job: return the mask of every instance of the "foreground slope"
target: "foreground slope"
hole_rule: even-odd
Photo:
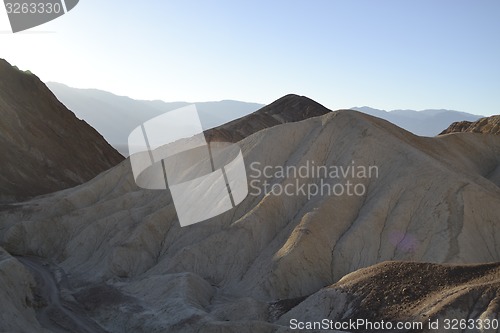
[[[119,163],[123,159],[96,131],[83,121],[77,119],[74,114],[64,107],[38,78],[31,73],[23,72],[0,59],[0,149],[2,157],[0,161],[0,201],[10,201],[52,192],[77,185],[89,180],[101,172]]]
[[[44,330],[36,318],[35,308],[39,306],[32,292],[36,285],[35,279],[30,274],[28,270],[17,260],[0,247],[0,312],[2,316],[0,323],[0,331],[5,332],[37,332],[46,333],[51,332]]]
[[[377,331],[369,326],[383,321],[391,323],[393,332],[448,332],[452,331],[469,332],[498,332],[500,325],[500,263],[476,265],[442,265],[423,263],[397,262],[385,262],[349,274],[336,283],[319,291],[279,318],[278,322],[287,327],[291,320],[298,318],[305,322],[316,321],[320,318],[327,318],[337,323],[366,321],[357,328],[361,331]],[[274,304],[275,313],[280,314],[287,310],[285,301]],[[462,321],[452,330],[453,319]],[[410,326],[398,330],[397,323]],[[479,331],[480,323],[484,328]]]
[[[203,223],[181,228],[177,220],[174,205],[168,191],[138,190],[133,181],[128,160],[83,185],[28,202],[0,213],[2,245],[10,253],[18,255],[32,254],[53,259],[70,275],[73,295],[103,327],[112,332],[146,332],[166,330],[170,332],[272,332],[286,329],[287,312],[306,297],[319,292],[325,299],[310,298],[304,307],[312,310],[291,312],[299,319],[309,317],[321,318],[330,294],[323,288],[334,284],[353,271],[388,260],[397,260],[461,264],[500,261],[500,187],[489,175],[500,166],[500,137],[469,133],[430,138],[417,137],[385,121],[353,111],[339,111],[299,122],[279,125],[258,132],[240,141],[250,179],[279,184],[319,184],[320,180],[278,176],[273,173],[268,179],[262,172],[264,167],[321,165],[332,166],[377,166],[379,172],[371,178],[359,178],[349,175],[340,179],[328,177],[322,180],[329,185],[351,181],[365,186],[367,192],[360,195],[280,195],[257,193],[255,188],[237,208]],[[429,304],[427,312],[441,313],[444,308],[457,309],[459,315],[469,310],[468,302]],[[408,319],[421,313],[409,306],[400,315]],[[275,311],[281,300],[290,300],[284,310]],[[353,303],[360,314],[370,304]],[[443,284],[443,293],[452,292],[451,285]],[[381,315],[386,314],[381,301],[377,300]],[[405,276],[414,284],[420,283],[410,275]],[[492,299],[491,293],[484,291],[484,299]],[[485,312],[475,312],[470,316],[481,316]],[[355,288],[347,291],[355,296]]]

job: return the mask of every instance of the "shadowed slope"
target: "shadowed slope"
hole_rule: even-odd
[[[207,131],[206,136],[208,141],[218,141],[237,142],[248,136],[261,130],[285,123],[295,122],[326,114],[332,112],[320,104],[304,96],[289,94],[247,116],[240,118],[218,127]]]
[[[119,163],[123,158],[96,131],[83,121],[79,120],[57,100],[47,87],[33,74],[19,71],[0,58],[0,147],[1,151],[0,170],[0,200],[9,201],[52,192],[77,185],[89,180],[101,172]]]

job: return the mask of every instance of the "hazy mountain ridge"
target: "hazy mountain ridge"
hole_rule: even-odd
[[[359,269],[388,260],[467,263],[499,261],[500,227],[500,184],[489,176],[500,164],[500,137],[465,133],[433,138],[420,138],[383,120],[353,111],[337,111],[298,122],[282,124],[258,131],[239,142],[247,163],[260,162],[262,166],[304,165],[308,161],[329,165],[378,165],[380,177],[362,180],[369,191],[363,196],[315,196],[309,199],[301,196],[250,195],[235,209],[208,221],[185,228],[179,227],[173,203],[168,191],[139,190],[134,183],[128,160],[81,186],[30,201],[0,213],[0,234],[4,248],[15,255],[34,254],[52,259],[71,275],[74,290],[68,291],[81,301],[92,305],[88,313],[110,332],[167,330],[171,332],[287,332],[288,318],[317,320],[324,317],[339,321],[347,311],[353,316],[363,316],[375,306],[382,314],[408,320],[424,315],[439,316],[449,310],[456,314],[478,317],[495,315],[485,310],[472,311],[475,305],[460,300],[404,309],[391,308],[389,314],[376,297],[386,286],[383,279],[372,277],[411,272],[399,281],[393,280],[393,289],[401,291],[391,296],[397,302],[408,297],[402,289],[419,284],[411,264],[389,264],[346,275]],[[440,280],[439,269],[432,266],[422,278],[432,277],[443,288],[415,298],[415,305],[426,297],[450,297],[456,285]],[[267,108],[288,118],[288,112],[276,105],[318,106],[303,97],[288,95]],[[479,289],[468,294],[494,304],[494,289]],[[286,308],[276,317],[275,304],[298,297],[296,309]],[[112,300],[105,298],[88,303],[97,290],[107,290]],[[362,285],[368,282],[375,293],[349,286]],[[493,270],[484,270],[484,281],[496,276]],[[272,178],[270,182],[284,184],[294,180]],[[360,301],[370,295],[368,304]]]
[[[137,100],[95,89],[80,89],[69,87],[60,83],[48,82],[47,85],[63,104],[75,112],[78,117],[85,120],[105,137],[111,145],[115,147],[122,155],[128,156],[128,135],[138,126],[144,122],[161,114],[192,104],[187,102],[172,102]],[[263,107],[261,104],[227,100],[215,102],[203,102],[195,103],[203,126],[205,130],[221,125],[235,119],[242,117]]]
[[[77,114],[79,118],[84,119],[95,128],[124,156],[128,156],[127,139],[131,131],[145,121],[163,113],[191,104],[186,102],[172,102],[136,100],[123,96],[118,96],[111,93],[95,89],[82,89],[72,88],[60,83],[48,82],[47,85],[62,102]],[[225,101],[196,103],[204,130],[218,127],[218,131],[211,131],[210,140],[228,140],[234,142],[245,137],[245,133],[249,134],[272,125],[288,122],[288,120],[277,115],[270,117],[269,111],[254,113],[265,106],[260,104],[226,100]],[[394,110],[389,112],[364,106],[352,109],[387,120],[417,135],[426,136],[436,136],[451,123],[463,120],[474,121],[482,117],[463,112],[441,109],[432,109],[420,111],[408,110]],[[325,114],[325,107],[314,102],[309,106],[315,110],[311,115]],[[238,126],[242,132],[238,134]],[[293,108],[292,104],[286,107]],[[250,122],[244,125],[244,121]]]
[[[64,107],[36,76],[28,72],[22,72],[0,58],[0,146],[2,158],[0,162],[0,200],[11,201],[52,192],[77,185],[89,180],[105,170],[124,160],[96,131],[83,121],[76,118],[73,113]]]
[[[470,121],[474,121],[482,117],[480,116],[458,111],[442,109],[429,109],[420,111],[410,110],[399,110],[387,111],[364,106],[362,107],[353,107],[352,110],[358,111],[384,119],[417,135],[430,137],[438,135],[445,128],[454,122],[465,120]]]

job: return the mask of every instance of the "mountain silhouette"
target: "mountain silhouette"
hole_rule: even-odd
[[[128,156],[128,149],[127,145],[129,133],[146,121],[159,115],[191,104],[186,102],[172,102],[136,100],[126,97],[95,89],[82,89],[72,88],[60,83],[48,82],[47,85],[57,97],[61,101],[79,117],[87,122],[103,135],[109,143],[123,155]],[[209,129],[226,123],[260,109],[264,105],[228,100],[214,102],[205,102],[195,103],[204,129]]]
[[[439,133],[451,123],[462,120],[474,121],[480,118],[481,116],[458,111],[442,109],[431,109],[419,111],[411,110],[400,110],[386,111],[363,106],[365,107],[355,107],[351,109],[384,119],[419,136],[426,136],[430,137],[438,135]]]

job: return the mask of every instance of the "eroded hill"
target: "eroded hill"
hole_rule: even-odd
[[[474,305],[451,297],[449,302],[420,304],[425,300],[453,294],[457,290],[471,290],[473,283],[497,279],[494,267],[463,281],[445,278],[455,270],[442,266],[393,264],[345,275],[387,260],[463,264],[495,262],[500,259],[500,184],[493,173],[500,166],[500,137],[466,133],[430,138],[417,137],[385,121],[353,111],[338,111],[298,122],[282,124],[254,133],[239,142],[246,162],[249,181],[256,180],[249,196],[235,209],[202,223],[181,228],[177,220],[174,204],[168,191],[141,190],[134,183],[128,160],[81,186],[30,201],[0,213],[2,245],[9,253],[17,255],[32,254],[51,259],[68,273],[72,281],[72,295],[87,308],[88,313],[110,332],[147,332],[165,330],[169,332],[287,332],[287,318],[341,318],[331,303],[339,304],[339,310],[361,315],[375,307],[380,315],[404,318],[451,311],[458,316],[478,317],[499,315],[493,306],[474,312]],[[347,173],[345,177],[299,177],[267,172],[282,167],[308,166],[376,166],[378,171],[369,178]],[[432,279],[441,287],[422,291],[409,289],[408,306],[398,312],[377,295],[386,285],[380,274],[403,274],[393,281],[394,289],[420,284],[419,279]],[[279,195],[264,191],[264,181],[294,189],[311,184],[330,186],[350,182],[363,185],[366,191],[360,195],[318,193]],[[494,305],[495,289],[480,288],[470,294]],[[374,294],[353,287],[364,278],[372,279]],[[337,288],[342,288],[347,300],[339,302]],[[359,302],[365,292],[372,297],[368,303]],[[286,300],[284,310],[276,311],[276,304],[283,308],[281,300]],[[412,274],[422,269],[422,274]]]
[[[43,83],[34,75],[28,72],[23,72],[12,66],[4,60],[0,59],[0,155],[0,201],[9,202],[48,193],[75,186],[89,180],[122,161],[123,157],[104,140],[101,135],[83,121],[76,118],[74,114],[63,106]]]

